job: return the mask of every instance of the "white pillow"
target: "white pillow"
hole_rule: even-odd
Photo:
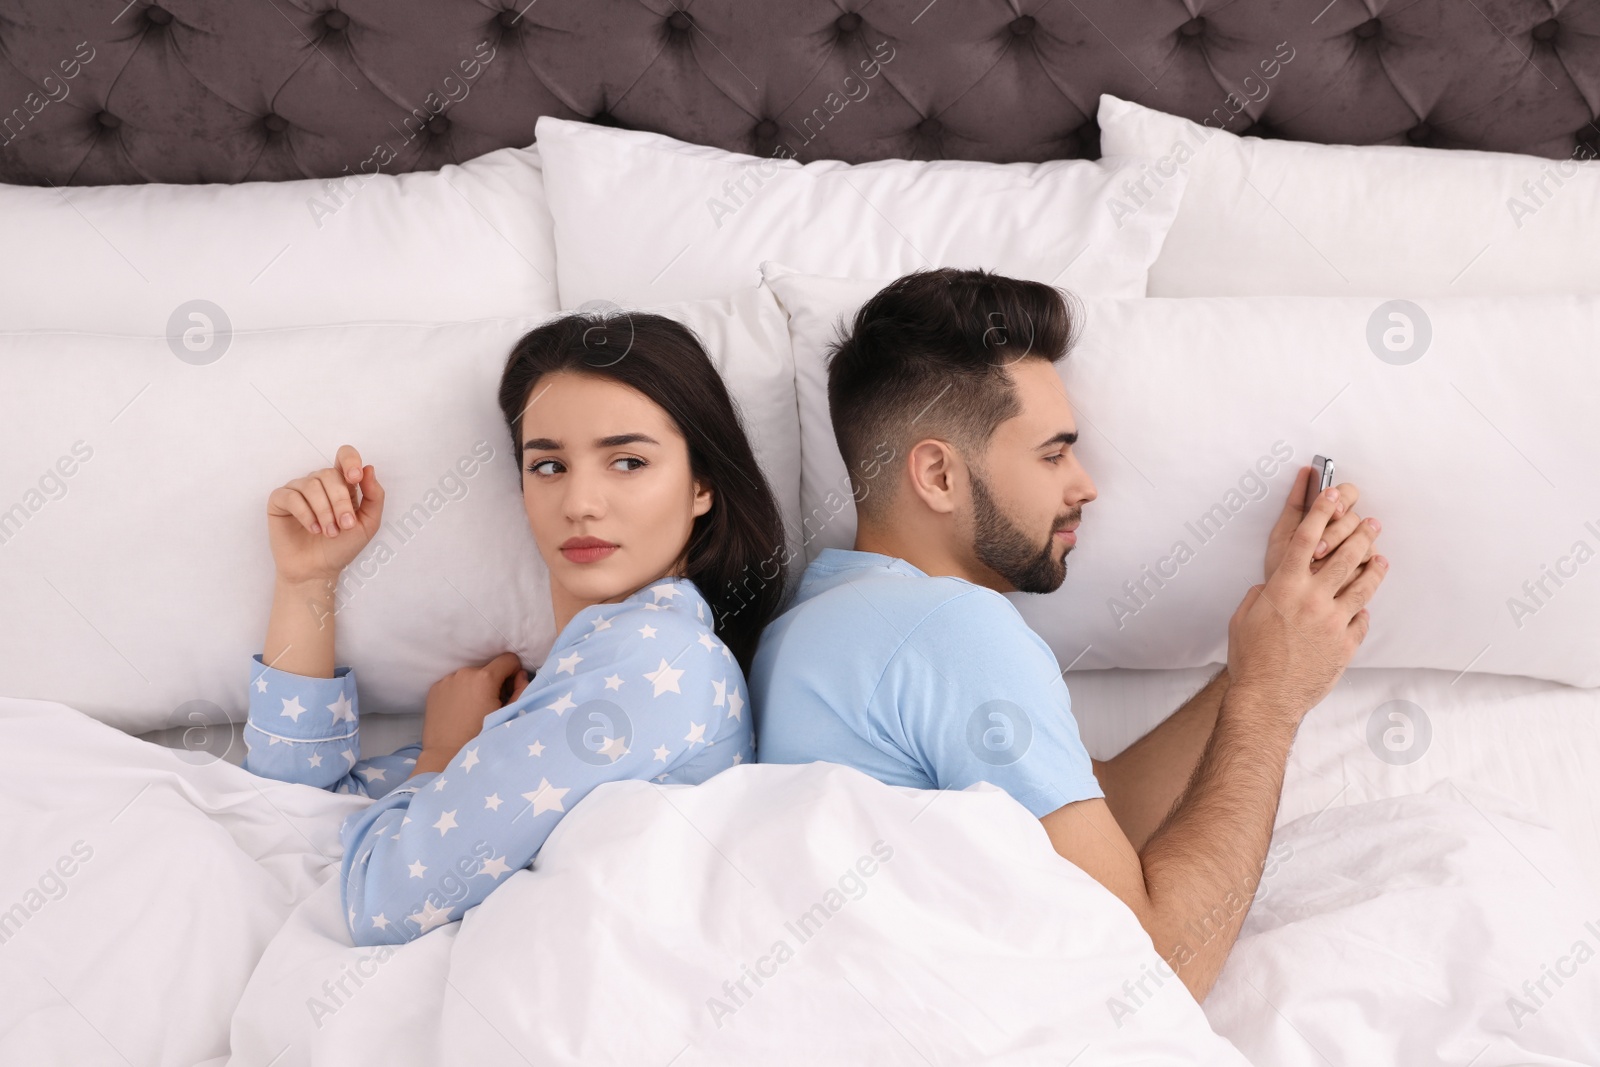
[[[1226,662],[1227,622],[1250,585],[1263,581],[1263,549],[1299,467],[1318,452],[1335,458],[1338,481],[1354,481],[1363,491],[1356,510],[1385,524],[1377,545],[1393,566],[1373,602],[1371,628],[1353,667],[1423,667],[1533,676],[1585,687],[1600,683],[1600,495],[1591,465],[1600,451],[1600,364],[1593,359],[1593,339],[1600,330],[1600,298],[1544,296],[1488,300],[1438,298],[1410,311],[1419,357],[1406,364],[1377,357],[1367,338],[1395,327],[1384,304],[1364,298],[1083,299],[1087,322],[1077,348],[1058,364],[1082,437],[1075,449],[1096,485],[1063,586],[1052,595],[1009,594],[1065,667],[1183,668]],[[886,282],[806,277],[768,263],[763,272],[789,315],[801,414],[801,502],[808,560],[825,547],[852,547],[855,530],[853,499],[828,416],[824,354],[835,327]],[[1143,581],[1150,594],[1132,598],[1123,584]]]
[[[1572,292],[1600,294],[1600,257],[1594,253],[1594,234],[1600,226],[1600,171],[1590,156],[1556,160],[1511,153],[1395,146],[1330,145],[1240,136],[1102,93],[1098,115],[1103,158],[1151,160],[1153,171],[1172,170],[1190,175],[1181,209],[1149,277],[1149,296],[1275,295],[1484,296]]]
[[[354,443],[388,490],[383,529],[340,579],[337,660],[358,668],[365,711],[419,711],[429,686],[447,673],[510,648],[536,667],[555,637],[547,577],[521,505],[519,465],[495,398],[501,373],[513,344],[544,316],[441,324],[364,324],[237,333],[225,359],[198,367],[175,358],[163,338],[57,332],[0,334],[0,362],[8,386],[0,402],[0,695],[58,700],[127,731],[191,724],[192,700],[216,704],[211,721],[244,718],[247,653],[261,650],[275,573],[265,533],[265,500],[272,487],[329,463],[340,443]],[[796,525],[798,433],[791,358],[782,314],[768,289],[754,288],[736,298],[657,309],[695,329],[724,376],[788,525]]]
[[[681,142],[666,136],[540,116],[536,125],[555,228],[560,299],[569,308],[597,298],[646,303],[724,296],[757,283],[761,260],[776,259],[801,270],[860,277],[894,276],[923,266],[980,266],[1101,295],[1143,296],[1148,272],[1181,198],[1184,175],[1129,193],[1123,186],[1141,175],[1138,161],[1110,165],[1082,160],[1000,164],[966,161],[885,160],[857,165],[757,157]]]
[[[542,314],[558,310],[550,218],[537,147],[503,149],[429,173],[371,174],[360,168],[337,179],[190,185],[160,184],[51,188],[0,185],[0,230],[17,254],[0,257],[0,306],[5,330],[72,330],[185,336],[195,345],[227,331],[373,320],[429,322]]]

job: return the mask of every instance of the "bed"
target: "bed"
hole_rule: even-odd
[[[0,468],[0,747],[0,1062],[256,1065],[305,1063],[1586,1064],[1600,1057],[1600,708],[1600,484],[1589,466],[1600,451],[1600,267],[1589,238],[1600,224],[1600,17],[1594,4],[1228,4],[727,3],[128,4],[0,0]],[[1038,822],[996,788],[923,794],[827,764],[737,767],[696,788],[629,781],[601,788],[564,819],[533,865],[465,918],[399,949],[352,948],[338,908],[339,823],[366,802],[243,772],[244,654],[257,648],[270,586],[259,496],[351,435],[397,472],[390,491],[417,519],[340,588],[340,661],[361,664],[364,756],[418,740],[427,684],[508,647],[536,665],[555,634],[489,392],[510,341],[555,313],[591,306],[661,310],[698,332],[734,393],[787,522],[789,575],[854,529],[817,384],[826,330],[883,280],[926,265],[982,266],[1060,286],[1081,297],[1089,330],[1064,370],[1102,497],[1063,591],[1017,606],[1057,653],[1090,754],[1108,759],[1180,705],[1225,662],[1226,615],[1260,572],[1260,543],[1297,464],[1323,450],[1364,490],[1397,563],[1359,658],[1299,729],[1261,886],[1216,989],[1196,1006],[1125,907],[1051,850]],[[1186,521],[1214,513],[1223,523],[1180,568],[1161,564]],[[1476,490],[1465,525],[1440,475],[1466,456]]]

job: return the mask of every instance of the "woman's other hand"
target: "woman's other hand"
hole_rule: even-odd
[[[412,774],[441,770],[461,749],[481,732],[484,717],[506,705],[500,700],[502,685],[515,674],[511,701],[518,699],[530,680],[516,653],[507,651],[480,667],[465,667],[443,678],[431,687],[426,701],[422,749]]]
[[[288,582],[333,581],[369,542],[380,528],[384,494],[371,464],[364,467],[355,447],[343,444],[338,450],[333,467],[321,469],[276,488],[269,495],[267,509],[270,544],[279,577]]]

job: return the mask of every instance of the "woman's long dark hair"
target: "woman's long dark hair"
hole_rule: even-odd
[[[578,311],[541,325],[520,338],[508,358],[499,388],[499,403],[511,434],[520,473],[522,445],[521,422],[534,386],[546,374],[567,370],[610,379],[635,389],[663,408],[686,440],[692,475],[714,491],[710,510],[695,519],[688,543],[685,572],[713,608],[713,628],[748,673],[760,633],[784,599],[787,552],[782,520],[773,493],[755,459],[736,406],[696,334],[681,323],[658,314],[609,310],[602,312]]]

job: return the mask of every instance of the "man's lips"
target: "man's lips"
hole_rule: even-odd
[[[1069,545],[1075,545],[1077,541],[1076,532],[1079,523],[1074,523],[1055,532],[1054,537],[1062,543]]]

